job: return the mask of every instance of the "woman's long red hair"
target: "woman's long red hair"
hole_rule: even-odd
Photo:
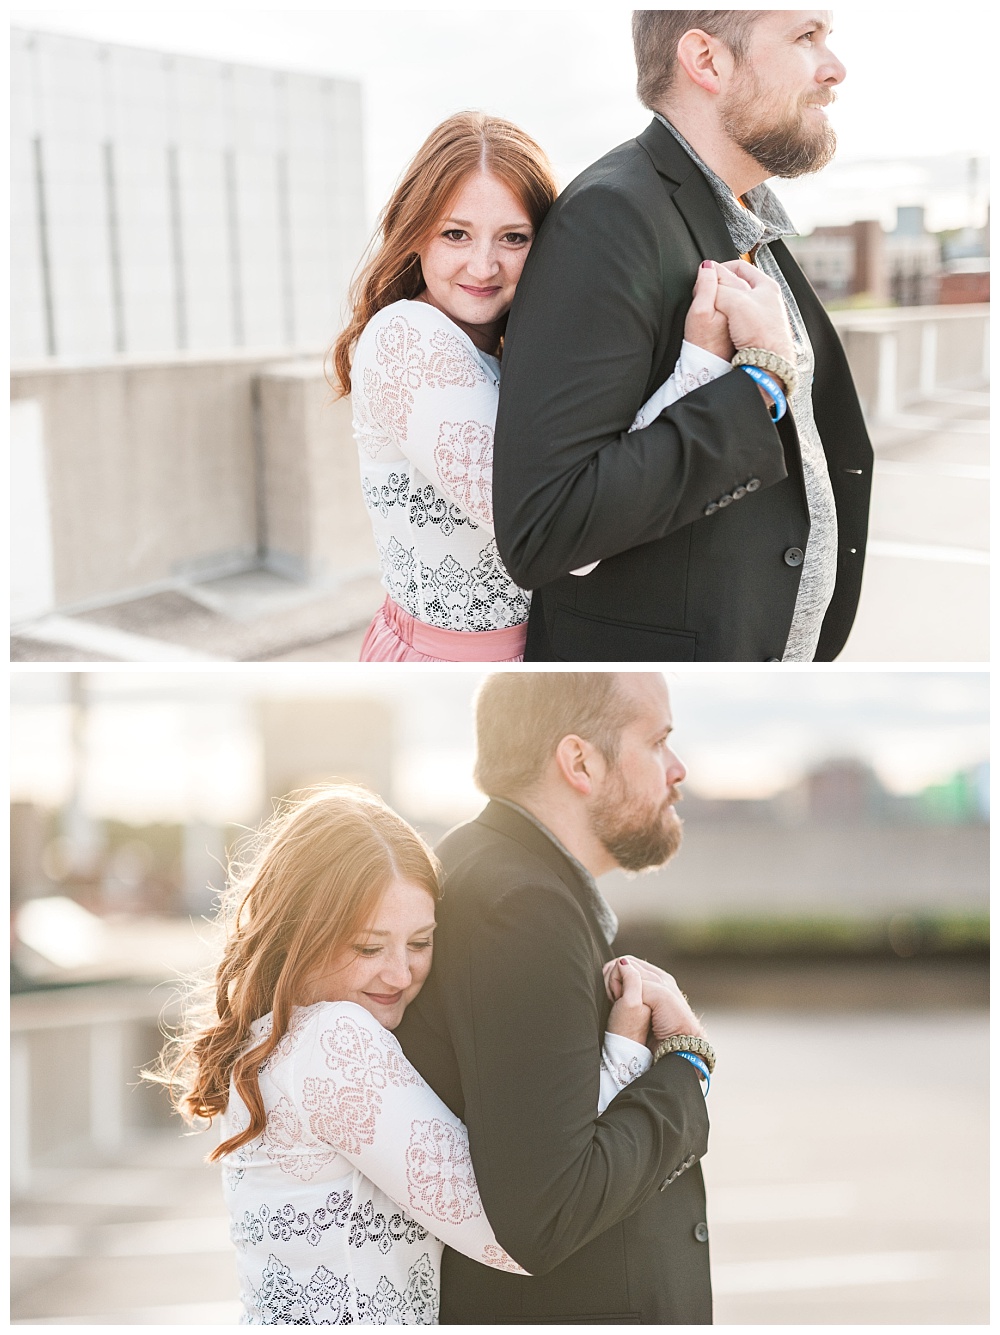
[[[192,991],[181,1032],[168,1041],[155,1070],[142,1074],[168,1088],[174,1106],[188,1122],[213,1119],[228,1107],[231,1080],[250,1113],[250,1125],[215,1148],[208,1157],[212,1161],[260,1135],[267,1120],[257,1078],[258,1070],[287,1030],[294,1005],[308,1002],[309,980],[371,923],[382,895],[392,881],[399,878],[427,890],[436,901],[440,893],[436,858],[417,833],[372,792],[356,786],[339,785],[313,791],[305,800],[287,802],[261,831],[248,861],[231,875],[220,916],[226,928],[226,945],[213,982]],[[272,1012],[273,1022],[268,1036],[249,1049],[252,1021]]]
[[[556,195],[557,187],[547,157],[531,137],[509,121],[472,111],[455,114],[437,126],[419,149],[379,217],[374,235],[349,290],[350,319],[331,349],[332,371],[330,380],[337,398],[351,393],[351,367],[356,343],[373,314],[396,301],[415,298],[424,288],[418,252],[427,243],[466,178],[481,169],[494,175],[514,193],[537,230]]]

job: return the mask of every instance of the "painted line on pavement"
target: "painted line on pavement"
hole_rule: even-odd
[[[843,1218],[855,1212],[858,1200],[858,1188],[854,1182],[764,1184],[729,1187],[712,1186],[709,1192],[710,1222],[726,1224],[794,1220]]]
[[[937,1279],[948,1271],[952,1262],[951,1254],[936,1252],[885,1252],[799,1258],[785,1260],[712,1264],[713,1291],[719,1295],[730,1295],[832,1288]]]
[[[178,645],[100,625],[96,623],[54,614],[33,622],[12,627],[11,636],[21,636],[57,646],[61,645],[127,662],[226,661]]]
[[[868,541],[867,552],[870,556],[986,566],[990,564],[990,553],[979,549],[900,542],[876,539]]]
[[[943,418],[907,413],[901,413],[879,419],[875,424],[876,429],[906,430],[938,434],[964,434],[985,435],[989,434],[990,424],[988,420],[960,418]]]
[[[921,477],[948,477],[964,479],[989,481],[991,471],[988,465],[910,461],[884,460],[877,459],[874,468],[875,474]]]
[[[81,1227],[55,1224],[17,1225],[11,1228],[11,1255],[18,1258],[127,1257],[183,1255],[232,1252],[228,1219],[216,1215],[193,1219],[174,1219]]]

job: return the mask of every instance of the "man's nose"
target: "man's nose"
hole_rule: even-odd
[[[671,751],[669,755],[669,759],[666,774],[668,785],[673,786],[682,783],[686,778],[687,771],[685,765],[677,755]]]
[[[829,86],[834,86],[841,83],[846,76],[846,66],[827,48],[826,57],[817,74],[819,81]]]

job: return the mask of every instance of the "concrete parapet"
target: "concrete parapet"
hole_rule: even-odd
[[[17,367],[11,377],[17,466],[13,474],[12,615],[16,624],[57,611],[79,611],[261,567],[325,591],[377,567],[377,557],[359,484],[348,401],[333,402],[322,372],[322,349],[200,356],[179,354],[157,360],[121,358],[104,364],[52,363]],[[835,317],[869,423],[882,423],[938,389],[987,385],[989,305],[836,312]]]
[[[918,400],[931,396],[936,389],[978,387],[989,382],[989,305],[966,305],[835,312],[832,317],[845,348],[864,411],[870,425],[886,420]]]
[[[356,450],[352,436],[350,400],[335,401],[317,360],[265,367],[256,379],[261,479],[261,534],[265,565],[279,574],[324,584],[378,567],[378,557],[360,487]]]

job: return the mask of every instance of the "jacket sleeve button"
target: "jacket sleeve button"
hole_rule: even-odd
[[[760,480],[754,477],[748,480],[746,484],[746,490],[749,492],[754,492],[760,488],[761,484]]]
[[[703,1243],[708,1241],[709,1235],[708,1227],[706,1222],[698,1222],[693,1229],[693,1234],[696,1241]]]
[[[748,488],[745,486],[737,486],[732,493],[734,501],[741,499],[747,494]]]
[[[704,516],[709,516],[715,513],[719,507],[717,502],[711,501],[705,508],[703,512]]]
[[[804,558],[804,554],[803,550],[797,547],[791,547],[784,552],[783,557],[785,564],[791,567],[799,567],[803,562]]]
[[[726,493],[719,498],[718,503],[719,507],[725,507],[732,503],[734,497],[730,494]]]

